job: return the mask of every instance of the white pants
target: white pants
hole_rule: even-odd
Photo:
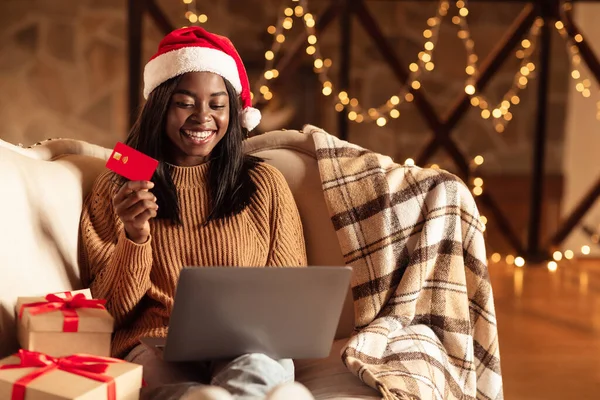
[[[126,361],[142,365],[144,369],[144,379],[147,385],[142,391],[142,399],[178,399],[190,389],[201,384],[208,384],[225,388],[236,400],[263,399],[269,391],[280,384],[294,381],[294,366],[293,361],[289,359],[275,360],[263,354],[246,354],[229,361],[202,362],[192,363],[171,363],[163,360],[160,353],[141,344],[136,347],[125,357]]]

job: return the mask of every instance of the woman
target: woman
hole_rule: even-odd
[[[188,381],[216,384],[239,398],[263,398],[273,387],[293,380],[293,362],[289,360],[274,360],[259,354],[244,355],[226,364],[168,365],[139,343],[140,336],[165,337],[179,273],[184,266],[306,266],[306,255],[301,223],[292,195],[282,175],[274,168],[242,152],[242,140],[260,122],[260,112],[252,107],[248,79],[240,57],[229,40],[198,27],[174,30],[160,42],[157,54],[146,65],[144,73],[144,95],[147,101],[126,143],[160,162],[152,181],[123,181],[110,172],[99,176],[85,205],[82,216],[80,261],[84,281],[96,298],[104,298],[116,324],[112,345],[113,356],[143,364],[148,388],[160,388],[169,383]],[[207,392],[201,387],[178,385],[175,390],[180,394]]]

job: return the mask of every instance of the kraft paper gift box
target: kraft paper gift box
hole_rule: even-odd
[[[16,311],[18,320],[17,329],[20,346],[26,350],[41,352],[54,357],[60,357],[78,353],[83,353],[106,357],[110,356],[111,336],[115,322],[103,305],[103,301],[92,300],[90,290],[60,293],[43,297],[22,297],[17,299]]]
[[[41,353],[20,350],[17,354],[0,360],[0,400],[65,400],[69,399],[86,400],[138,400],[142,381],[142,366],[117,359],[84,355],[72,355],[58,360]]]

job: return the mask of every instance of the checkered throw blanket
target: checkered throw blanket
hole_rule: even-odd
[[[487,269],[484,241],[477,207],[468,189],[460,179],[445,171],[397,165],[389,158],[338,139],[317,128],[309,126],[303,130],[313,136],[326,201],[340,244],[346,264],[354,267],[352,286],[356,319],[356,331],[342,351],[342,358],[347,367],[368,385],[379,390],[384,399],[503,399],[497,327],[491,286]]]

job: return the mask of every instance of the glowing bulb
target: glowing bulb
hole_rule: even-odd
[[[423,36],[426,38],[431,38],[432,36],[432,31],[429,29],[428,29],[423,32]]]
[[[564,25],[562,21],[557,21],[555,24],[555,28],[558,30],[562,30],[564,27]]]
[[[260,90],[259,88],[261,94],[265,94],[265,93],[269,92],[269,90],[268,86],[264,85],[260,87]]]
[[[503,133],[505,129],[504,125],[503,125],[500,123],[499,123],[495,125],[495,130],[499,133]]]
[[[454,16],[452,19],[452,21],[455,25],[459,25],[461,20],[462,19],[458,16]]]
[[[358,114],[355,122],[360,123],[364,121],[364,116],[362,114]]]
[[[516,53],[516,57],[519,59],[523,59],[525,56],[525,54],[523,50],[517,50]]]
[[[481,117],[484,119],[489,119],[491,114],[489,110],[485,109],[481,111]]]
[[[583,82],[582,84],[581,82],[576,85],[576,90],[580,92],[582,92],[585,88],[583,84]]]
[[[324,60],[324,65],[327,69],[328,68],[332,66],[332,60],[327,58],[327,59]]]
[[[379,117],[376,122],[378,126],[382,127],[386,125],[387,121],[384,117]]]
[[[526,49],[530,47],[531,46],[531,42],[529,40],[525,39],[521,42],[521,46]]]
[[[516,258],[512,255],[508,255],[505,257],[505,261],[508,265],[512,265],[514,263],[515,259]]]
[[[469,12],[467,8],[462,8],[459,10],[459,14],[463,17],[466,17],[467,16]]]
[[[473,182],[475,186],[482,186],[483,184],[483,179],[480,177],[476,177]]]
[[[535,69],[535,64],[533,62],[529,62],[527,65],[527,67],[530,71],[534,71]]]
[[[586,88],[582,92],[583,97],[589,98],[591,96],[591,92],[590,90]]]
[[[394,105],[398,105],[400,103],[400,99],[399,97],[394,95],[390,99],[390,103]]]
[[[396,109],[392,109],[390,112],[390,117],[394,118],[395,119],[400,117],[400,111],[399,111]]]
[[[331,82],[329,81],[325,81],[323,84],[324,87],[327,87],[332,88],[333,87]]]
[[[273,51],[269,50],[270,51],[265,52],[265,59],[269,60],[273,60],[274,59],[274,55]]]
[[[320,59],[316,59],[314,62],[314,67],[318,69],[322,68],[323,66],[323,61]]]
[[[483,192],[483,191],[482,187],[478,186],[477,186],[473,188],[472,191],[475,196],[480,196]]]
[[[465,68],[465,72],[469,75],[473,75],[475,72],[475,68],[472,66],[468,66]]]
[[[473,160],[476,165],[482,165],[484,162],[484,157],[480,155],[477,155]]]
[[[475,85],[469,84],[466,86],[465,87],[465,92],[470,95],[474,95],[476,90],[474,86]]]
[[[310,19],[305,21],[305,25],[310,28],[314,27],[315,25],[315,21],[314,19]]]
[[[408,158],[404,161],[404,165],[409,166],[414,166],[415,164],[414,160],[412,158]]]
[[[192,0],[183,0],[183,3],[186,4],[191,4]]]
[[[279,71],[276,69],[272,69],[273,77],[273,78],[277,78],[279,75]]]
[[[480,216],[480,220],[483,225],[487,225],[488,221],[487,217],[486,217],[482,215]]]
[[[517,96],[515,95],[511,97],[511,100],[512,104],[517,105],[520,103],[520,98]]]
[[[433,50],[434,46],[433,42],[429,41],[425,43],[424,46],[425,49],[430,51]]]
[[[529,67],[528,69],[527,66],[523,66],[522,68],[521,66],[520,73],[524,76],[528,76],[530,73]]]
[[[276,41],[279,43],[283,43],[285,40],[285,36],[282,34],[278,34],[276,37]]]
[[[271,34],[275,34],[277,29],[276,28],[275,26],[269,26],[267,29],[268,33]]]
[[[525,76],[521,76],[518,81],[520,85],[524,86],[527,85],[528,81],[528,80]]]
[[[306,48],[306,53],[310,55],[312,55],[316,52],[316,48],[315,47],[311,45]]]
[[[414,95],[411,93],[407,93],[405,96],[405,101],[408,102],[412,102],[414,99]]]
[[[552,256],[555,261],[561,261],[563,257],[563,256],[562,252],[558,251],[555,251]]]
[[[317,41],[317,37],[314,35],[309,35],[307,39],[308,43],[312,44],[314,45]]]
[[[328,96],[332,94],[332,88],[330,87],[323,87],[322,91],[323,95]]]
[[[472,54],[468,56],[469,63],[474,64],[478,61],[478,56],[476,54]]]
[[[516,257],[514,261],[515,266],[519,267],[519,268],[524,266],[525,264],[525,260],[521,257]]]
[[[415,80],[416,81],[413,81],[411,85],[413,89],[418,90],[421,86],[420,82]]]
[[[438,23],[438,19],[434,17],[432,17],[427,20],[427,22],[428,26],[432,27],[436,25]]]
[[[409,66],[410,71],[415,72],[417,72],[419,68],[418,64],[414,63],[411,63]]]
[[[425,69],[428,71],[432,71],[435,67],[434,63],[432,62],[427,62],[425,66]]]
[[[557,270],[558,266],[558,264],[554,261],[550,261],[549,263],[548,261],[547,267],[550,272],[555,272]]]
[[[574,38],[575,40],[575,41],[579,43],[583,41],[583,36],[581,34],[577,34],[577,36],[576,34]]]
[[[350,101],[349,98],[345,97],[347,98],[342,99],[341,102],[344,105],[348,105]]]
[[[290,18],[286,18],[282,24],[283,28],[288,30],[292,28],[293,26],[293,20]]]
[[[304,18],[305,22],[306,21],[313,19],[313,15],[310,13],[306,13],[303,18]]]
[[[285,9],[284,14],[289,17],[290,17],[294,14],[294,10],[293,9],[288,7],[288,8]]]
[[[472,106],[476,107],[477,106],[478,106],[480,102],[478,97],[472,97],[470,101]]]
[[[268,92],[264,94],[263,95],[264,99],[267,100],[271,100],[273,96],[272,92]]]
[[[425,54],[422,54],[421,59],[423,62],[430,62],[431,60],[431,55],[427,53],[423,53]]]
[[[190,18],[188,18],[191,23],[196,23],[198,20],[198,16],[196,14],[192,13],[189,17]]]
[[[494,109],[492,113],[493,117],[496,118],[500,118],[502,115],[502,113],[500,109]]]
[[[463,0],[458,0],[456,3],[456,7],[458,8],[462,8],[465,7],[465,4]]]
[[[589,255],[591,251],[590,247],[587,245],[585,245],[581,247],[581,253],[585,255]]]
[[[431,167],[433,169],[438,169],[440,168],[439,165],[435,164],[432,164]]]
[[[299,5],[295,7],[294,12],[297,17],[302,17],[304,13],[303,7]]]
[[[267,80],[273,79],[274,78],[273,73],[270,69],[269,71],[265,71],[264,76]]]
[[[357,107],[359,103],[357,99],[356,98],[352,98],[350,101],[350,105],[353,107]]]
[[[348,114],[348,119],[352,121],[356,120],[357,114],[355,111],[350,111]]]
[[[348,98],[348,96],[347,92],[343,91],[340,91],[338,95],[339,99],[343,99]]]
[[[574,256],[574,252],[571,250],[567,250],[564,252],[564,256],[567,260],[571,260]]]
[[[500,262],[502,258],[500,254],[499,253],[495,253],[491,255],[491,260],[496,263]]]
[[[203,14],[202,14],[198,16],[198,22],[202,23],[206,23],[208,20],[208,19],[207,15]]]
[[[465,39],[469,37],[468,31],[464,30],[459,30],[457,35],[459,38],[464,40]]]
[[[337,103],[335,106],[335,110],[338,112],[340,112],[344,110],[344,106],[340,103]]]

